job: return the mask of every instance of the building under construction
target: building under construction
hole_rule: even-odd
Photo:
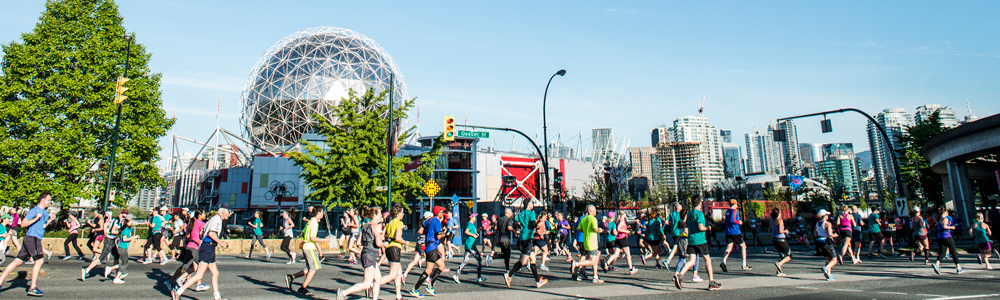
[[[664,188],[677,194],[692,191],[699,191],[702,185],[700,155],[700,142],[668,142],[659,144],[653,156],[653,169],[654,183],[660,186],[657,188]]]

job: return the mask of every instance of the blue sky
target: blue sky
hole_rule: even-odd
[[[411,97],[419,98],[421,134],[439,133],[443,115],[455,115],[460,122],[517,128],[541,136],[541,103],[546,81],[554,71],[567,68],[567,76],[555,79],[549,91],[548,117],[550,141],[561,132],[563,141],[576,146],[581,129],[585,146],[590,142],[590,128],[611,127],[631,140],[631,146],[650,146],[649,129],[683,116],[696,114],[701,97],[706,95],[705,115],[714,126],[733,131],[735,143],[744,144],[743,134],[776,118],[852,106],[873,114],[890,107],[914,108],[931,102],[954,107],[960,118],[968,113],[964,102],[968,98],[974,114],[982,117],[1000,112],[1000,3],[984,1],[956,2],[907,1],[901,2],[701,1],[697,2],[639,1],[210,1],[118,1],[125,25],[152,54],[151,69],[163,73],[163,102],[168,115],[176,111],[178,120],[173,133],[202,141],[211,133],[220,97],[222,127],[239,132],[240,94],[250,69],[264,51],[286,35],[314,26],[348,27],[377,41],[398,63]],[[798,123],[800,142],[854,142],[856,150],[868,149],[863,116],[843,114],[831,116],[835,132],[821,135],[817,118],[803,120]],[[8,43],[31,31],[44,7],[43,1],[8,1],[0,19],[0,42]],[[484,144],[510,150],[512,136],[496,133]],[[516,150],[527,150],[525,140],[516,140]],[[160,141],[166,159],[170,138]],[[414,111],[409,124],[417,124]]]

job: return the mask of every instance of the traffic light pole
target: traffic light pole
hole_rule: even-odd
[[[111,193],[112,180],[114,173],[116,161],[116,151],[117,153],[121,116],[123,103],[117,104],[117,110],[112,138],[112,149],[109,160],[108,169],[108,173],[106,177],[106,183],[104,197],[101,207],[102,210],[107,210],[110,201]],[[127,44],[125,56],[126,60],[125,68],[123,77],[128,79],[129,63],[129,56],[131,43],[132,39],[131,35],[126,34],[125,39],[126,37]]]
[[[529,141],[535,149],[542,161],[543,167],[545,171],[545,180],[544,195],[543,199],[549,202],[551,211],[555,211],[554,203],[551,203],[549,195],[549,185],[550,187],[548,172],[548,162],[542,151],[533,140],[522,132],[518,130],[510,128],[491,127],[487,126],[469,125],[455,125],[458,127],[472,128],[473,129],[480,128],[492,130],[496,130],[514,132],[520,135]]]
[[[388,113],[387,143],[386,147],[387,153],[387,204],[385,212],[389,212],[392,207],[391,198],[392,200],[392,176],[393,172],[392,170],[393,148],[394,129],[395,131],[393,115],[394,110],[393,103],[394,74],[390,72],[389,101]]]

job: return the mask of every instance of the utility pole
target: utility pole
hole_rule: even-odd
[[[117,110],[112,138],[112,150],[109,158],[108,173],[106,177],[105,196],[101,205],[101,210],[107,210],[110,201],[112,181],[114,177],[114,173],[116,161],[116,154],[118,146],[118,141],[120,126],[120,122],[124,97],[120,94],[125,91],[122,90],[124,83],[128,81],[129,61],[129,55],[132,38],[131,34],[127,33],[123,36],[127,43],[125,57],[125,69],[121,80],[120,78],[116,85],[115,99]]]

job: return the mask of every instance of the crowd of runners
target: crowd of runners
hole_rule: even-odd
[[[662,210],[653,208],[628,214],[614,211],[599,214],[596,207],[588,205],[581,216],[567,216],[560,212],[537,211],[532,202],[521,208],[507,208],[500,214],[466,214],[464,223],[451,211],[437,205],[423,214],[412,230],[403,223],[408,211],[399,204],[384,213],[379,207],[360,207],[347,210],[340,216],[338,234],[320,234],[321,223],[331,228],[327,212],[322,206],[310,207],[302,219],[305,225],[297,230],[293,211],[281,211],[277,231],[282,238],[280,249],[287,256],[290,273],[284,276],[286,287],[292,292],[310,296],[309,288],[324,260],[323,249],[339,248],[339,257],[349,266],[360,264],[364,275],[358,283],[337,291],[337,300],[359,292],[377,300],[382,286],[389,284],[396,298],[436,296],[435,286],[442,274],[460,285],[465,280],[486,282],[482,269],[496,260],[503,260],[502,283],[510,289],[518,273],[530,276],[533,287],[542,289],[549,281],[543,274],[602,284],[601,274],[616,272],[622,267],[626,276],[639,273],[638,263],[652,265],[655,273],[664,268],[664,280],[670,279],[678,290],[688,282],[703,282],[699,270],[707,277],[709,291],[723,287],[714,277],[717,270],[753,270],[747,261],[748,246],[744,237],[762,252],[766,252],[760,234],[768,232],[775,257],[774,276],[785,277],[784,267],[793,257],[790,241],[800,242],[804,250],[811,248],[826,261],[818,271],[829,281],[835,280],[833,269],[839,263],[861,264],[865,238],[869,241],[865,260],[903,254],[896,246],[915,245],[908,253],[910,262],[922,256],[925,264],[941,275],[941,261],[951,259],[958,275],[964,272],[955,243],[966,233],[974,238],[978,249],[977,260],[991,270],[990,258],[999,252],[991,245],[992,229],[981,212],[967,226],[946,209],[913,210],[907,219],[874,208],[864,216],[857,206],[844,205],[832,212],[820,208],[809,222],[800,215],[786,222],[778,208],[768,212],[766,225],[752,212],[745,222],[738,200],[730,200],[720,222],[714,222],[698,196],[688,200],[689,209],[676,202]],[[132,256],[141,264],[180,262],[170,278],[161,283],[170,291],[172,299],[179,299],[188,290],[202,291],[213,290],[214,299],[222,299],[216,256],[218,247],[228,248],[224,225],[234,212],[225,202],[212,211],[182,209],[172,214],[168,208],[155,209],[146,221],[124,211],[117,215],[98,210],[78,219],[72,214],[60,221],[67,230],[62,260],[73,259],[71,249],[83,263],[79,280],[102,275],[116,284],[125,284]],[[33,264],[28,295],[43,296],[37,282],[39,269],[53,253],[41,247],[46,228],[57,218],[49,213],[50,195],[44,191],[38,198],[36,206],[24,213],[6,208],[0,218],[0,249],[6,254],[9,241],[17,254],[0,276],[0,284],[22,263]],[[264,242],[264,224],[261,213],[256,211],[245,225],[250,229],[250,249],[244,258],[251,259],[257,244],[263,249],[265,261],[273,254]],[[142,224],[149,230],[141,253],[129,253],[129,244],[138,238],[136,226]],[[91,228],[85,248],[93,253],[89,260],[76,241],[85,228]],[[546,263],[555,259],[568,261],[568,270],[552,270]],[[457,254],[463,255],[460,263],[452,268],[445,263]],[[404,240],[404,231],[415,230],[415,241]],[[937,242],[937,257],[931,261],[931,242]],[[712,257],[715,251],[722,252],[716,269]],[[719,243],[716,233],[724,233],[725,244]],[[740,263],[730,268],[730,255]],[[475,277],[471,276],[471,264],[475,262]],[[404,257],[412,257],[404,269]],[[207,270],[212,280],[203,280]],[[302,252],[291,251],[293,245]]]

